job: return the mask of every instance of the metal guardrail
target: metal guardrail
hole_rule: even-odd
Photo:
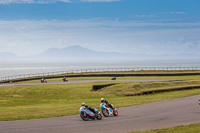
[[[78,73],[96,72],[104,72],[121,71],[131,71],[148,70],[163,70],[167,71],[176,70],[182,71],[180,70],[200,70],[200,67],[134,67],[132,68],[113,68],[97,69],[85,69],[75,70],[63,71],[51,72],[43,73],[29,74],[17,75],[11,76],[1,77],[0,81],[7,81],[15,79],[27,78],[32,77],[41,77],[57,75],[67,74]]]

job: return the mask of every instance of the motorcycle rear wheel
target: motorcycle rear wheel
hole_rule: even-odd
[[[83,112],[82,114],[81,112],[80,116],[84,121],[88,121],[89,119],[89,115],[88,117],[87,113],[85,117]]]
[[[99,112],[99,115],[98,113],[96,118],[99,120],[103,119],[102,118],[102,116]]]

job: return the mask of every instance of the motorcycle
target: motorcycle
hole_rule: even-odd
[[[199,106],[200,104],[200,98],[199,100]]]
[[[93,119],[94,121],[95,118],[99,120],[103,119],[102,118],[102,116],[100,112],[98,112],[98,111],[95,107],[94,110],[96,113],[94,113],[88,109],[86,108],[81,108],[80,111],[80,116],[84,121],[88,121],[89,119]]]
[[[102,113],[105,117],[107,117],[111,115],[118,116],[118,113],[117,108],[114,108],[114,105],[111,104],[113,108],[111,108],[107,105],[105,103],[101,103],[100,106]]]
[[[68,81],[64,76],[63,81],[64,82],[68,82]]]
[[[41,80],[41,83],[47,83],[47,80],[43,79],[45,80]]]
[[[67,79],[63,79],[63,82],[68,82],[68,80]]]

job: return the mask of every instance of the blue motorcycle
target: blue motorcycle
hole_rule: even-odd
[[[102,118],[102,116],[100,112],[98,112],[98,111],[95,107],[94,110],[96,113],[94,113],[88,109],[86,108],[81,108],[80,111],[80,116],[84,121],[88,121],[89,119],[93,119],[94,121],[95,118],[99,120],[103,119]]]

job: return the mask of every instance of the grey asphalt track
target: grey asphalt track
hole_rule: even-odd
[[[67,82],[59,81],[54,81],[46,83],[39,83],[41,82],[33,83],[20,83],[4,84],[0,84],[0,86],[7,86],[22,85],[35,85],[44,84],[42,85],[49,84],[62,84],[77,83],[83,83],[98,82],[113,81],[113,82],[122,81],[182,81],[185,79],[119,79],[115,80],[71,80]]]
[[[97,120],[83,121],[79,115],[68,116],[62,117],[49,118],[39,119],[26,120],[8,121],[4,121],[0,122],[0,133],[121,133],[135,131],[147,130],[151,129],[164,128],[181,125],[185,125],[195,123],[200,123],[200,106],[198,103],[198,99],[200,98],[200,94],[199,95],[193,96],[175,99],[157,102],[146,104],[140,105],[121,108],[118,108],[119,116],[115,117],[111,117],[105,118],[104,116],[102,120]]]

